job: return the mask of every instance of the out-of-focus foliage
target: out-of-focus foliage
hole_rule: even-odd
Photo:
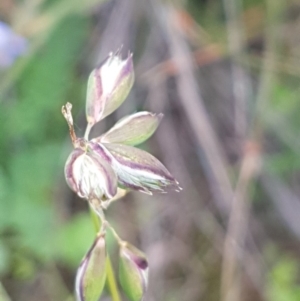
[[[88,28],[87,19],[82,17],[69,17],[59,23],[44,45],[37,53],[35,59],[30,62],[23,72],[17,83],[13,98],[3,101],[1,113],[3,123],[2,134],[7,138],[3,142],[1,161],[4,171],[7,177],[3,177],[5,181],[0,211],[3,216],[1,220],[4,229],[10,229],[18,239],[18,244],[32,251],[42,258],[53,258],[56,251],[52,244],[59,232],[56,226],[56,219],[52,204],[57,184],[56,177],[62,177],[61,163],[62,143],[64,136],[61,130],[63,122],[59,113],[60,106],[67,97],[73,95],[71,90],[74,85],[75,62],[83,47]],[[75,26],[79,28],[74,31]]]
[[[32,58],[26,56],[20,60],[30,60],[16,78],[13,89],[8,90],[1,94],[1,108],[0,112],[1,128],[0,142],[1,146],[0,205],[0,223],[1,227],[0,250],[0,272],[2,276],[10,272],[17,279],[34,279],[41,266],[56,261],[60,262],[75,269],[93,238],[93,227],[87,213],[73,216],[66,220],[59,221],[59,203],[65,202],[59,186],[63,181],[64,140],[66,136],[64,121],[61,117],[60,108],[66,99],[71,99],[73,103],[79,102],[84,98],[86,78],[77,77],[78,62],[83,52],[89,33],[89,17],[82,15],[67,14],[59,20],[45,38],[45,42],[41,45]],[[3,82],[9,71],[1,74]],[[29,43],[34,41],[35,37],[29,37]],[[16,299],[21,298],[16,290]]]
[[[297,280],[299,276],[299,265],[297,260],[288,257],[284,257],[278,260],[270,272],[268,288],[268,300],[277,301],[294,301],[299,300],[300,296],[300,288]]]
[[[299,262],[300,242],[300,168],[299,31],[300,9],[298,1],[253,0],[237,1],[191,0],[187,1],[139,0],[47,0],[0,0],[0,20],[8,24],[16,34],[26,39],[27,50],[9,67],[0,69],[0,301],[71,300],[76,269],[94,238],[93,223],[87,211],[87,204],[68,189],[63,174],[63,166],[71,147],[67,127],[60,111],[67,101],[72,102],[76,132],[80,134],[86,126],[84,109],[88,73],[109,54],[124,45],[123,56],[129,50],[133,52],[136,81],[126,103],[91,132],[93,137],[99,136],[112,126],[116,120],[134,111],[147,110],[165,115],[156,133],[142,149],[149,150],[165,164],[179,181],[184,190],[179,194],[157,195],[153,197],[130,193],[123,199],[113,203],[107,214],[121,237],[145,251],[149,260],[149,292],[144,300],[225,301],[295,301],[300,299]],[[113,239],[108,230],[107,244],[117,271],[117,250]],[[230,245],[232,236],[238,248]],[[276,256],[267,251],[276,248]],[[232,289],[234,296],[225,295]],[[103,299],[109,294],[106,287]]]

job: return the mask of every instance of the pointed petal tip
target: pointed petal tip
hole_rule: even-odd
[[[160,121],[164,116],[164,114],[162,113],[157,113],[156,115],[159,120]]]
[[[121,57],[121,52],[123,48],[124,45],[122,43],[119,48],[116,50],[114,55],[119,57],[120,59]]]
[[[181,192],[183,189],[180,185],[178,181],[176,179],[175,181],[176,186],[175,189],[176,192]]]
[[[154,195],[153,194],[152,192],[146,189],[138,189],[137,191],[141,192],[150,196]]]
[[[177,187],[179,190],[183,190],[183,189],[180,185],[180,183],[176,180],[175,179],[175,183]]]

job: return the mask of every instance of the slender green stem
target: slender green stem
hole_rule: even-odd
[[[96,232],[98,232],[99,231],[101,227],[101,223],[99,218],[98,216],[92,208],[90,206],[90,212],[91,218],[93,222]]]
[[[117,285],[116,280],[112,266],[112,264],[109,256],[107,256],[106,270],[107,274],[107,284],[109,288],[111,295],[113,301],[121,301],[121,300]]]
[[[118,290],[118,288],[116,280],[114,273],[109,255],[107,255],[106,269],[107,277],[106,281],[112,298],[112,301],[121,301],[120,294]],[[101,222],[105,222],[104,221],[100,221],[100,218],[99,217],[91,207],[90,208],[91,217],[92,219],[97,233],[100,230],[101,226]]]
[[[123,241],[116,232],[112,226],[108,223],[107,224],[107,225],[111,231],[117,241],[120,246],[122,246],[120,245],[124,242]]]

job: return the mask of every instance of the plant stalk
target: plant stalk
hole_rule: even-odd
[[[111,261],[109,255],[107,255],[106,269],[107,277],[106,281],[112,298],[112,301],[121,301],[120,295],[117,284]],[[99,217],[90,206],[90,212],[93,223],[97,232],[100,230],[101,226],[101,222]]]

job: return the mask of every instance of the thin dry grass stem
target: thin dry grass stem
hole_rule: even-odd
[[[173,198],[169,206],[181,207],[174,209],[176,216],[187,216],[192,223],[207,239],[212,245],[211,251],[215,252],[215,256],[221,255],[223,251],[223,245],[225,238],[225,233],[217,219],[211,211],[203,204],[205,197],[201,188],[196,189],[194,182],[186,165],[184,154],[184,150],[175,132],[175,128],[178,132],[179,129],[171,118],[166,117],[160,127],[160,131],[157,132],[156,136],[158,143],[162,149],[161,153],[166,154],[163,159],[172,170],[180,170],[181,177],[180,181],[184,189],[180,196],[174,195],[178,199],[175,203]],[[166,82],[161,73],[161,76],[155,77],[148,81],[149,98],[147,103],[149,104],[151,110],[165,111],[165,108],[169,105],[166,96]],[[257,290],[260,291],[260,285],[256,283],[258,271],[255,264],[249,265],[247,262],[241,263],[245,269],[247,275],[251,280]],[[188,285],[195,282],[191,279],[192,271],[187,276],[186,290],[188,290]],[[251,262],[255,262],[254,254],[245,253],[245,257]],[[185,202],[185,196],[186,192],[191,202]],[[205,271],[202,268],[202,271],[205,275]],[[173,247],[178,251],[178,248]]]
[[[210,168],[209,172],[211,187],[215,188],[212,182],[220,189],[217,194],[213,188],[212,190],[221,202],[220,210],[224,213],[231,209],[232,201],[236,204],[232,212],[230,224],[231,224],[229,233],[226,237],[227,245],[226,249],[229,250],[233,246],[237,252],[237,246],[230,241],[231,234],[235,231],[234,236],[242,243],[245,238],[245,234],[247,222],[246,221],[237,232],[236,226],[239,224],[241,217],[246,217],[247,213],[246,203],[240,202],[241,198],[246,198],[248,195],[248,188],[251,183],[252,178],[255,177],[255,168],[251,168],[257,165],[259,156],[257,151],[247,151],[242,166],[241,176],[235,194],[233,193],[228,174],[226,161],[218,144],[218,141],[212,129],[204,107],[203,102],[198,92],[198,87],[193,72],[193,64],[188,47],[179,30],[173,16],[173,8],[169,7],[164,11],[167,16],[160,21],[168,19],[171,24],[168,34],[171,54],[174,62],[176,63],[178,72],[177,80],[179,96],[186,114],[195,133],[198,142],[203,149]],[[237,281],[240,278],[233,278],[236,271],[237,262],[241,259],[235,256],[231,261],[230,257],[231,253],[227,251],[226,259],[229,258],[229,265],[224,267],[224,275],[229,276],[229,279],[233,279]],[[228,285],[223,281],[223,286],[228,292]],[[256,282],[252,279],[253,285]],[[246,264],[246,270],[248,269]]]
[[[166,297],[166,281],[163,276],[166,272],[167,262],[169,258],[167,248],[168,244],[165,240],[164,230],[161,224],[162,216],[170,215],[168,214],[172,209],[176,211],[175,207],[179,205],[181,202],[176,193],[175,197],[177,202],[169,202],[169,206],[164,210],[164,203],[157,204],[155,211],[161,213],[162,215],[157,216],[157,222],[153,223],[150,230],[151,234],[155,236],[160,238],[159,240],[165,242],[161,246],[160,259],[165,263],[156,265],[155,271],[152,267],[152,273],[156,274],[155,275],[154,284],[155,289],[149,292],[149,294],[153,294],[154,299],[158,299],[164,300]],[[149,109],[158,112],[164,112],[165,105],[167,92],[166,85],[166,79],[163,74],[159,73],[158,75],[147,81],[149,89],[148,88],[149,93],[148,98]],[[173,160],[169,158],[174,158],[172,152],[170,153],[166,152],[168,158],[163,158],[165,163],[172,171],[172,165],[167,165]],[[155,137],[161,137],[162,124],[160,126],[160,130],[156,133]],[[163,145],[168,144],[164,142]],[[173,169],[174,173],[177,171]],[[178,248],[177,250],[174,254],[178,252]],[[159,145],[161,141],[158,141]]]
[[[249,96],[249,88],[250,86],[246,76],[240,64],[243,58],[243,54],[242,51],[244,47],[244,43],[243,38],[244,35],[243,24],[240,20],[241,12],[241,1],[235,0],[223,0],[226,18],[228,42],[229,53],[231,57],[231,72],[233,89],[234,103],[234,125],[235,135],[242,140],[246,137],[247,126],[246,107],[247,99]]]
[[[224,244],[221,280],[221,301],[235,301],[242,300],[240,294],[240,281],[241,277],[240,273],[239,264],[242,260],[244,251],[243,248],[246,237],[249,214],[250,207],[249,206],[249,189],[252,182],[259,170],[260,166],[260,147],[254,142],[248,142],[243,159],[242,160],[240,173],[233,199],[233,203]]]
[[[221,212],[226,214],[230,210],[232,199],[232,189],[229,177],[226,159],[222,151],[215,133],[212,127],[202,99],[199,92],[199,88],[193,73],[193,68],[194,64],[188,46],[181,33],[175,18],[175,9],[170,6],[162,6],[156,12],[160,19],[160,23],[163,23],[163,26],[168,29],[168,42],[170,47],[170,51],[172,59],[176,64],[178,69],[177,82],[177,87],[180,101],[194,132],[196,139],[204,153],[206,159],[208,163],[209,170],[207,172],[210,182],[211,188]]]
[[[254,122],[253,131],[257,134],[260,130],[262,126],[263,116],[264,112],[267,111],[268,102],[270,98],[275,77],[275,74],[273,70],[275,70],[277,65],[276,63],[277,59],[278,34],[277,29],[279,25],[274,23],[278,20],[278,15],[281,10],[280,5],[281,1],[275,3],[271,0],[267,0],[268,8],[267,17],[269,23],[265,33],[266,45],[265,49],[264,54],[263,64],[260,79],[260,84],[257,99],[256,112]]]
[[[222,301],[235,301],[242,300],[240,294],[241,287],[240,283],[241,279],[241,270],[238,264],[242,259],[244,251],[243,250],[247,229],[248,220],[250,209],[249,188],[256,176],[260,167],[260,163],[261,151],[260,146],[262,142],[263,134],[263,118],[262,113],[267,109],[268,101],[270,97],[274,75],[272,71],[276,60],[276,49],[277,41],[273,22],[277,19],[280,5],[271,0],[268,0],[267,14],[268,20],[268,26],[266,29],[266,53],[260,79],[260,84],[257,98],[256,109],[250,130],[250,143],[246,149],[241,165],[239,176],[234,195],[224,247],[224,251],[221,280],[221,291]]]
[[[131,36],[133,31],[132,28],[132,20],[135,7],[139,1],[135,0],[123,0],[121,1],[117,1],[115,2],[107,20],[102,34],[95,48],[94,59],[97,63],[101,62],[107,55],[112,49],[118,49],[122,44],[124,49],[131,49],[130,43],[133,37]]]
[[[201,48],[200,48],[191,53],[195,62],[197,62],[196,68],[200,67],[216,62],[224,57],[224,53],[220,46],[216,44],[211,44]],[[173,59],[169,59],[156,65],[152,68],[148,70],[143,74],[143,78],[146,80],[153,78],[156,74],[161,73],[168,77],[171,76],[177,76],[178,72],[180,72],[176,63]]]
[[[205,197],[202,189],[202,196],[199,192],[200,188],[196,190],[194,182],[186,165],[183,153],[184,151],[174,129],[179,130],[178,127],[171,118],[166,117],[160,127],[160,131],[157,132],[156,136],[159,145],[162,149],[161,153],[166,154],[163,159],[172,170],[180,172],[181,177],[180,181],[184,189],[180,195],[174,195],[178,199],[178,203],[172,200],[171,204],[175,205],[180,203],[178,210],[183,210],[191,219],[195,225],[207,238],[213,245],[215,250],[222,251],[222,242],[225,234],[219,222],[209,209],[205,208],[204,201]],[[164,112],[166,107],[169,105],[166,95],[166,81],[161,77],[155,77],[148,81],[149,96],[149,101],[150,109]],[[186,202],[184,194],[188,194],[189,198],[195,202]]]
[[[300,230],[299,225],[300,207],[299,196],[278,176],[273,175],[265,169],[262,172],[261,181],[262,185],[277,209],[277,212],[280,213],[285,223],[294,234],[300,239]]]
[[[178,72],[178,76],[177,80],[178,86],[178,92],[182,105],[197,139],[197,141],[203,149],[206,158],[209,164],[210,169],[207,174],[209,179],[212,191],[215,197],[219,202],[221,213],[228,213],[230,210],[233,193],[227,171],[227,165],[219,146],[216,136],[212,130],[201,98],[198,91],[198,86],[192,71],[193,65],[189,50],[184,39],[179,33],[177,25],[172,18],[172,8],[165,8],[167,17],[162,18],[161,22],[162,26],[166,25],[162,20],[172,20],[168,33],[170,48],[172,55],[172,60],[177,64]],[[253,272],[245,263],[245,269],[253,284],[259,291],[259,287],[252,277]],[[199,221],[199,213],[194,219]],[[213,188],[221,188],[218,192]],[[159,9],[160,13],[165,10]]]
[[[241,289],[239,263],[243,257],[243,246],[245,241],[246,231],[246,226],[248,222],[249,211],[248,198],[248,189],[255,174],[258,159],[257,152],[250,149],[246,151],[241,163],[241,168],[239,177],[233,199],[224,245],[223,257],[221,273],[221,301],[236,301],[240,300],[240,293]],[[245,138],[247,129],[246,104],[248,95],[246,77],[240,65],[241,61],[243,45],[242,36],[243,32],[240,20],[240,2],[236,0],[223,0],[224,7],[226,18],[229,53],[231,57],[231,72],[233,89],[234,117],[234,128],[235,134],[242,144]]]
[[[178,7],[176,11],[175,10],[177,21],[180,25],[181,29],[193,44],[197,45],[206,45],[211,44],[211,38],[209,34],[201,25],[197,23],[188,11],[182,7]]]

